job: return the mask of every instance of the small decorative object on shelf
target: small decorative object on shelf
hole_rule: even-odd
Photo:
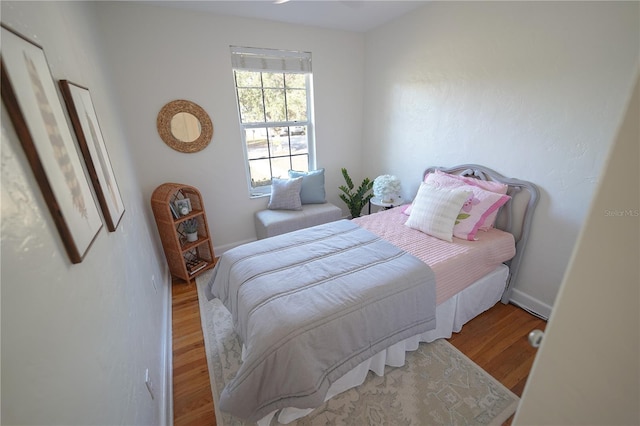
[[[189,242],[195,242],[198,238],[197,229],[198,231],[198,222],[196,218],[191,218],[183,221],[183,228],[186,234],[187,240]]]
[[[180,216],[176,207],[174,203],[173,202],[169,202],[168,204],[172,213],[173,218],[176,219],[180,217]]]
[[[189,283],[203,272],[214,267],[215,263],[215,256],[210,236],[203,202],[199,191],[191,186],[173,183],[164,183],[154,190],[151,199],[151,204],[154,215],[171,275]]]
[[[376,178],[373,183],[373,192],[375,197],[379,199],[384,203],[393,203],[396,199],[400,197],[401,191],[401,185],[400,181],[396,176],[390,175],[381,175]]]
[[[177,199],[175,202],[176,207],[181,216],[185,216],[189,214],[192,210],[191,204],[189,199],[187,198],[183,198],[185,199]]]
[[[192,275],[207,267],[207,262],[204,261],[197,258],[197,254],[194,254],[192,258],[187,258],[186,261],[186,267],[189,274]]]

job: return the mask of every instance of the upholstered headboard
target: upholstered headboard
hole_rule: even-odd
[[[514,235],[516,246],[516,254],[510,261],[505,262],[509,268],[509,277],[502,298],[502,303],[508,303],[517,276],[529,235],[532,222],[532,217],[539,198],[539,191],[535,184],[520,179],[508,178],[497,172],[484,166],[473,164],[466,164],[448,168],[444,167],[430,167],[424,171],[424,175],[439,170],[447,173],[471,177],[487,181],[495,181],[508,185],[507,195],[513,197],[501,209],[496,222],[496,227]]]

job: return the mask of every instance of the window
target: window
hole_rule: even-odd
[[[287,178],[289,169],[307,171],[315,164],[314,154],[313,125],[311,91],[311,53],[263,49],[232,47],[231,52],[242,138],[247,164],[247,172],[250,194],[256,196],[270,193],[271,178]]]

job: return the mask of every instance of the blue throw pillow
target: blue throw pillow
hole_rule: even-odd
[[[300,194],[301,202],[303,204],[321,204],[326,202],[325,183],[325,171],[324,168],[308,172],[289,170],[289,177],[292,178],[302,177],[302,186]]]

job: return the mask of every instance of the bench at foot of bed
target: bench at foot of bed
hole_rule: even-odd
[[[257,238],[261,239],[273,236],[338,220],[342,218],[342,210],[338,207],[328,202],[321,204],[306,204],[302,206],[302,210],[271,210],[267,209],[259,211],[255,213],[255,223]]]

